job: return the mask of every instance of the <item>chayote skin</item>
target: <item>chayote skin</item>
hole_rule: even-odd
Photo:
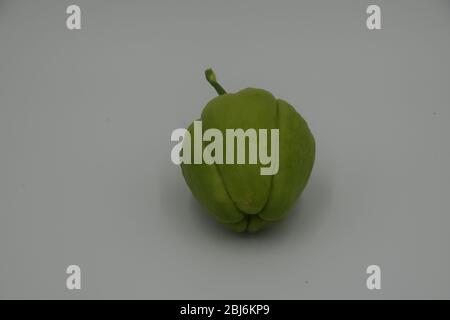
[[[225,129],[279,129],[279,171],[274,175],[260,175],[261,164],[181,164],[183,176],[196,199],[204,205],[215,219],[229,228],[237,232],[247,231],[252,232],[257,231],[284,218],[305,187],[310,176],[315,158],[315,141],[305,121],[297,111],[285,101],[275,98],[270,92],[260,89],[248,88],[233,94],[227,92],[217,83],[213,70],[209,69],[205,72],[208,81],[220,95],[208,102],[201,115],[203,130],[216,127],[225,135]],[[187,129],[193,138],[193,124]]]

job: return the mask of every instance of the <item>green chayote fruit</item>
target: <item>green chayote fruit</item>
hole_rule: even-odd
[[[216,90],[219,95],[208,103],[201,114],[201,118],[203,129],[216,128],[222,132],[225,138],[225,129],[279,129],[279,153],[278,172],[274,175],[261,175],[260,168],[265,166],[260,163],[254,164],[193,164],[181,163],[183,176],[196,199],[203,204],[215,219],[229,228],[237,232],[249,231],[254,232],[279,221],[284,218],[305,187],[310,176],[315,158],[315,141],[305,121],[297,111],[285,101],[275,98],[270,92],[260,89],[248,88],[233,94],[227,92],[217,83],[215,75],[210,68],[205,73],[207,80]],[[188,129],[190,136],[194,137],[193,123]],[[209,143],[203,142],[203,148]]]

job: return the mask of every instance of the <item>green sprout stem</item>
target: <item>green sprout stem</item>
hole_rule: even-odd
[[[206,79],[214,88],[218,94],[218,95],[222,95],[227,93],[226,92],[222,86],[217,82],[215,72],[210,68],[205,71],[205,75]]]

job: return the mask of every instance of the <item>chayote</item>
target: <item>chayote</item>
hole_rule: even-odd
[[[258,129],[278,129],[279,135],[278,172],[273,175],[262,175],[260,170],[262,166],[260,162],[256,164],[207,164],[181,163],[182,173],[195,198],[205,206],[210,214],[220,223],[237,232],[249,231],[254,232],[279,221],[284,218],[305,187],[310,176],[315,158],[315,140],[307,124],[300,114],[289,104],[285,100],[277,99],[269,92],[261,89],[248,88],[235,93],[226,93],[217,81],[212,69],[207,69],[205,74],[208,81],[216,90],[219,96],[211,100],[202,111],[201,118],[203,130],[210,128],[217,128],[225,135],[225,129],[239,128],[246,130],[250,128]],[[187,130],[194,137],[194,127],[192,123]],[[203,148],[209,143],[203,141]]]

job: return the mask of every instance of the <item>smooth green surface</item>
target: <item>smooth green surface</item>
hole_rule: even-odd
[[[213,70],[209,69],[205,72],[206,79],[216,90],[219,95],[208,103],[201,114],[201,119],[204,131],[211,128],[219,129],[225,138],[226,129],[279,129],[279,169],[276,175],[260,175],[261,164],[248,164],[248,141],[246,148],[246,164],[181,164],[183,175],[194,196],[204,205],[215,219],[236,232],[249,231],[257,231],[282,219],[288,212],[305,187],[310,175],[313,166],[315,155],[315,142],[306,122],[294,108],[286,102],[275,98],[270,92],[260,89],[250,88],[244,89],[236,93],[227,93],[218,83]],[[194,138],[193,124],[187,129]],[[203,142],[204,147],[211,142]]]

